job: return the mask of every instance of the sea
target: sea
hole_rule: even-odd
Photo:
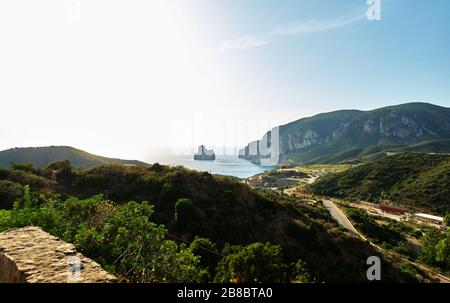
[[[262,167],[240,158],[236,155],[216,155],[216,161],[197,161],[193,159],[193,156],[185,155],[177,155],[163,156],[155,157],[154,155],[146,158],[146,163],[156,163],[175,166],[181,165],[189,169],[204,172],[208,172],[212,174],[231,176],[241,178],[246,178],[263,173],[264,172],[272,169],[275,167]]]

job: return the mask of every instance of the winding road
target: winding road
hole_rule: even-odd
[[[323,199],[323,203],[325,207],[329,210],[332,217],[343,227],[352,233],[358,236],[359,236],[365,240],[368,240],[360,234],[353,225],[347,217],[331,200]]]
[[[438,273],[426,266],[415,262],[413,262],[402,256],[396,253],[391,252],[384,249],[370,241],[364,236],[359,232],[356,229],[348,218],[336,205],[333,201],[326,199],[322,199],[323,203],[325,207],[329,210],[331,215],[339,224],[352,233],[356,235],[368,243],[377,250],[387,255],[392,256],[399,258],[408,263],[415,266],[428,273],[432,277],[436,278],[442,283],[450,283],[450,278]]]

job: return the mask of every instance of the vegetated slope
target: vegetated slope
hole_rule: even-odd
[[[412,151],[443,152],[450,152],[450,144],[445,140],[450,140],[450,109],[426,103],[409,103],[400,105],[387,107],[369,111],[346,110],[321,114],[312,117],[299,120],[279,127],[281,161],[286,162],[293,162],[299,164],[328,164],[346,161],[361,161],[365,157],[376,154],[380,157],[385,155],[386,151],[408,149]]]
[[[437,211],[443,213],[450,211],[450,155],[415,153],[402,153],[383,158],[366,164],[362,164],[339,173],[326,176],[320,179],[311,187],[316,194],[374,201],[378,201],[382,198],[405,205]]]
[[[60,162],[41,170],[18,167],[6,170],[0,170],[0,179],[7,186],[0,190],[4,192],[13,189],[7,201],[0,201],[0,206],[11,207],[10,200],[14,198],[14,192],[20,197],[22,187],[26,184],[30,184],[31,190],[37,193],[57,193],[60,201],[69,196],[84,198],[99,194],[119,204],[131,201],[148,201],[156,206],[151,220],[165,225],[173,239],[191,241],[197,236],[209,238],[221,249],[228,243],[232,245],[245,245],[257,242],[269,242],[282,246],[286,265],[299,259],[306,261],[313,277],[319,281],[337,282],[348,281],[366,281],[365,275],[367,268],[365,262],[369,256],[376,254],[370,246],[343,231],[331,217],[326,209],[320,205],[314,206],[307,205],[287,196],[270,191],[262,192],[255,191],[243,184],[226,177],[218,177],[205,173],[194,172],[180,167],[175,168],[156,164],[149,167],[111,166],[102,166],[91,169],[72,169],[68,162]],[[383,271],[385,281],[400,281],[411,279],[387,262]],[[102,256],[89,256],[95,259]]]
[[[144,163],[139,161],[115,159],[103,157],[91,154],[81,150],[66,146],[51,146],[49,147],[15,148],[3,151],[0,152],[0,167],[5,168],[10,166],[12,162],[19,163],[31,163],[38,168],[43,168],[55,162],[65,160],[69,160],[74,167],[91,168],[99,165],[108,164],[119,164],[142,165],[147,165]]]
[[[450,151],[450,140],[436,140],[432,141],[427,141],[407,147],[400,149],[400,151],[418,152],[431,153],[449,153]]]
[[[404,147],[379,148],[382,151],[377,152],[373,149],[371,153],[364,154],[354,158],[341,161],[347,163],[366,163],[375,160],[380,159],[388,155],[391,155],[396,153],[409,152],[427,153],[434,154],[438,153],[443,154],[450,154],[450,140],[433,140],[431,141],[427,141],[416,144],[410,146]]]

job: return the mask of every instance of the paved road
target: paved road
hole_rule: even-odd
[[[346,216],[331,200],[323,199],[323,203],[326,208],[330,211],[330,213],[335,220],[343,227],[354,234],[361,237],[365,239],[356,229]]]
[[[308,184],[312,184],[320,177],[318,176],[314,176],[309,178],[308,177],[307,182]]]
[[[404,257],[398,254],[384,249],[374,243],[370,241],[363,235],[359,232],[356,229],[346,215],[335,205],[333,201],[326,199],[322,199],[323,203],[325,207],[329,210],[333,218],[336,219],[339,224],[352,233],[356,235],[362,239],[362,240],[366,241],[373,247],[377,250],[387,255],[393,256],[401,259],[406,262],[415,266],[423,270],[433,277],[437,279],[442,283],[450,283],[450,278],[443,275],[429,268],[428,266],[411,261]]]
[[[388,255],[400,258],[404,261],[413,265],[427,272],[431,276],[437,279],[442,283],[450,283],[450,278],[438,273],[426,266],[415,262],[413,262],[402,256],[398,254],[391,251],[388,251],[384,249],[370,241],[360,233],[356,229],[344,213],[330,200],[324,199],[323,202],[324,206],[329,209],[331,216],[337,220],[339,224],[368,243],[377,250]]]

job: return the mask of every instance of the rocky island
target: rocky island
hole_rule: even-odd
[[[213,150],[208,150],[204,145],[200,145],[198,149],[198,152],[194,154],[194,160],[203,161],[213,161],[217,158],[215,158],[215,154]]]

